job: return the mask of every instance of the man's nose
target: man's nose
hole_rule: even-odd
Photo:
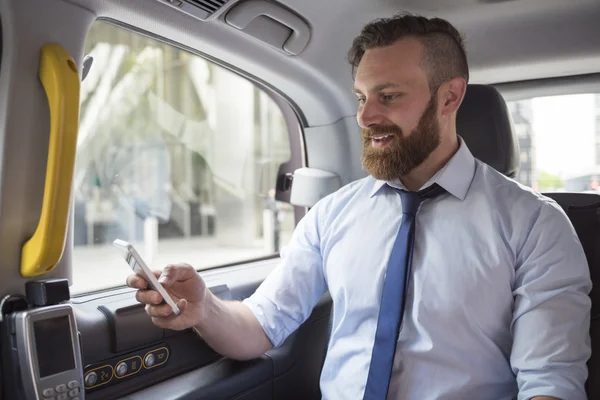
[[[359,109],[357,113],[357,121],[361,128],[367,128],[374,125],[379,125],[384,122],[385,118],[384,110],[382,110],[382,105],[375,99],[367,99],[362,105]]]

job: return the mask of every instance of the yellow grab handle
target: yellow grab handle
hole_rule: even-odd
[[[58,44],[46,44],[41,50],[39,70],[39,77],[44,87],[49,105],[50,119],[50,131],[48,155],[43,201],[40,219],[34,235],[23,245],[21,259],[21,275],[26,278],[35,277],[53,270],[63,254],[68,224],[79,120],[79,106],[80,82],[75,62],[66,50]]]

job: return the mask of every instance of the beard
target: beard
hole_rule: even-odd
[[[376,179],[389,181],[401,178],[423,163],[440,144],[440,130],[437,118],[437,106],[436,97],[432,96],[419,120],[417,126],[408,136],[404,136],[401,128],[395,125],[377,125],[362,131],[363,149],[361,160],[363,169]],[[389,145],[383,148],[373,148],[371,139],[372,135],[393,135],[393,140]]]

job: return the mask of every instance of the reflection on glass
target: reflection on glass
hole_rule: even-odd
[[[269,255],[277,252],[280,244],[288,239],[294,226],[293,212],[289,205],[271,199],[279,166],[291,158],[286,124],[280,110],[269,96],[244,79],[199,57],[165,44],[104,22],[96,22],[89,33],[85,53],[94,57],[94,63],[81,88],[80,127],[74,183],[74,294],[122,284],[130,270],[109,243],[118,237],[136,245],[148,264],[159,269],[170,263],[186,262],[198,268],[207,268]]]

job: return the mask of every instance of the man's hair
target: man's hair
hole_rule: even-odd
[[[421,66],[427,74],[431,91],[435,93],[442,84],[456,77],[463,77],[468,83],[469,77],[469,72],[465,47],[463,38],[457,29],[447,21],[439,18],[428,18],[405,13],[399,13],[390,18],[383,18],[372,21],[363,28],[359,36],[354,39],[352,46],[348,53],[348,60],[352,66],[352,75],[354,76],[355,71],[366,51],[370,49],[389,46],[401,39],[412,37],[418,39],[423,47],[423,54],[421,62]]]

